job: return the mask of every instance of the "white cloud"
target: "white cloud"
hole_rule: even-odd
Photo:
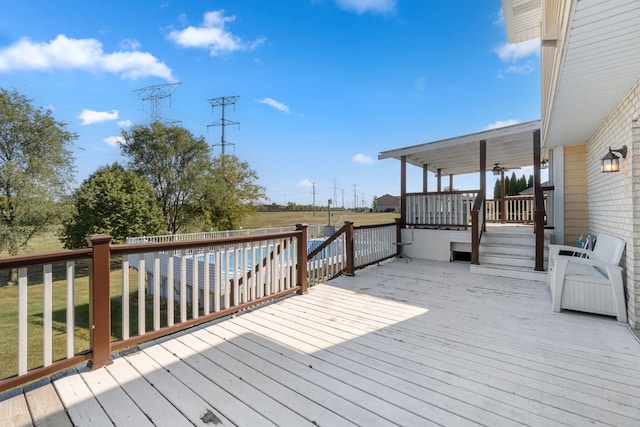
[[[102,112],[85,109],[76,117],[81,119],[84,126],[111,120],[117,120],[119,114],[117,110],[113,110],[110,112]]]
[[[486,126],[485,126],[484,130],[488,130],[500,128],[512,125],[518,124],[519,122],[518,120],[512,119],[507,119],[509,120],[505,120],[497,121]]]
[[[304,179],[297,184],[297,185],[301,187],[310,188],[312,188],[314,184],[313,182],[307,179]]]
[[[397,0],[335,0],[336,4],[342,9],[355,12],[361,14],[368,12],[386,14],[395,11]]]
[[[135,51],[141,48],[141,45],[137,40],[133,39],[123,39],[119,44],[120,48],[124,50],[128,50]]]
[[[268,105],[288,115],[290,112],[288,106],[271,98],[264,98],[261,100],[256,101],[263,104]]]
[[[117,122],[118,126],[121,128],[127,128],[131,126],[132,125],[132,121],[128,119],[124,120],[122,120]]]
[[[120,143],[124,143],[124,138],[121,136],[112,136],[105,138],[105,140],[104,140],[107,144],[111,146],[118,147]]]
[[[354,162],[362,164],[372,164],[376,161],[375,160],[369,156],[359,153],[352,158]]]
[[[540,38],[535,38],[523,42],[514,44],[510,43],[504,43],[493,50],[496,51],[495,52],[503,62],[511,62],[534,55],[539,55],[540,51]]]
[[[118,74],[123,78],[135,79],[149,76],[159,77],[169,81],[173,80],[172,70],[149,53],[143,52],[122,50],[114,53],[105,53],[102,48],[102,44],[96,39],[73,39],[61,34],[49,42],[33,42],[28,38],[24,38],[12,45],[0,50],[0,71],[29,70],[35,70],[40,71],[56,69],[70,70],[74,69],[93,72],[103,71]]]
[[[266,40],[262,37],[250,42],[245,42],[239,37],[233,34],[225,29],[226,24],[235,20],[235,16],[224,16],[224,10],[205,12],[202,24],[199,27],[189,26],[180,31],[176,30],[169,33],[168,38],[180,46],[190,48],[199,48],[208,49],[211,56],[215,56],[236,51],[249,50],[253,50]]]

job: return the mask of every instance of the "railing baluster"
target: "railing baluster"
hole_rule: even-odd
[[[52,264],[45,264],[43,267],[44,291],[43,318],[43,325],[44,337],[43,346],[44,366],[49,366],[52,362],[52,354],[53,350],[52,345],[52,306],[53,308],[52,299]]]
[[[161,278],[160,269],[160,256],[159,252],[154,252],[153,255],[154,259],[153,272],[153,330],[159,330],[161,322],[160,319],[160,282]]]
[[[180,304],[180,323],[186,322],[187,318],[187,257],[186,250],[182,250],[180,253],[180,294],[179,298]]]
[[[129,313],[130,305],[130,300],[129,263],[129,255],[122,255],[122,285],[121,307],[122,307],[121,314],[121,334],[123,340],[129,339],[130,335],[130,311]]]
[[[175,309],[174,282],[174,259],[175,255],[174,251],[166,251],[167,261],[167,279],[166,283],[167,289],[167,326],[174,326],[175,313]]]
[[[18,329],[18,375],[25,375],[28,369],[27,365],[28,333],[27,329],[28,312],[27,308],[28,296],[28,283],[27,268],[19,268],[18,271],[19,300]]]
[[[220,311],[221,295],[222,272],[221,267],[222,259],[221,254],[221,250],[216,249],[214,253],[215,258],[214,261],[214,267],[215,271],[214,276],[214,312]]]
[[[146,321],[145,317],[146,301],[145,291],[146,285],[146,271],[145,254],[139,254],[138,273],[138,335],[144,335],[146,331]]]
[[[66,357],[69,358],[73,357],[75,353],[74,345],[75,331],[75,305],[74,301],[75,285],[75,261],[67,261],[66,264],[66,336]]]
[[[210,312],[210,254],[208,248],[205,247],[203,257],[203,313],[206,317]]]
[[[192,297],[192,319],[197,319],[199,316],[199,266],[199,258],[198,251],[194,249],[192,255],[191,259],[192,265],[192,277],[191,281]]]

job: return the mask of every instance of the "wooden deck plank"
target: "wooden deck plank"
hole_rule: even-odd
[[[133,425],[137,427],[152,426],[151,422],[135,403],[128,396],[106,369],[96,369],[98,370],[80,372],[80,375],[87,385],[101,406],[116,426]],[[116,359],[113,363],[123,363],[120,359]]]
[[[74,424],[80,426],[87,425],[99,427],[113,426],[112,422],[109,418],[77,371],[73,374],[69,374],[52,382],[62,402]]]
[[[55,427],[71,427],[72,424],[52,384],[49,383],[30,390],[25,393],[26,399],[33,422],[34,426],[39,427],[44,427],[48,426]]]
[[[503,369],[494,369],[486,373],[486,367],[478,364],[465,353],[438,355],[430,345],[426,346],[423,339],[395,333],[386,333],[382,339],[375,339],[376,334],[368,335],[365,339],[361,349],[357,349],[356,338],[364,333],[364,329],[356,330],[350,336],[345,327],[341,328],[342,334],[333,326],[330,330],[322,330],[321,334],[325,338],[338,335],[335,342],[349,341],[346,345],[334,346],[328,351],[350,357],[359,363],[369,363],[377,357],[379,361],[394,361],[396,366],[408,367],[417,362],[424,363],[422,370],[419,364],[407,375],[406,380],[417,380],[426,366],[429,368],[429,378],[422,381],[434,388],[437,383],[454,385],[464,389],[456,388],[450,390],[440,387],[441,393],[448,393],[453,397],[462,398],[469,403],[474,401],[474,396],[463,393],[469,389],[485,397],[490,403],[483,406],[488,409],[499,401],[508,406],[518,403],[518,411],[538,403],[554,406],[560,404],[565,408],[572,408],[573,412],[597,418],[601,417],[613,419],[623,423],[640,416],[638,409],[627,404],[638,405],[638,401],[633,402],[619,393],[616,397],[624,398],[625,404],[603,398],[598,394],[587,394],[579,392],[579,385],[573,384],[571,388],[555,387],[551,384],[533,380],[527,381],[526,377],[510,375]],[[315,317],[321,308],[319,304],[312,313],[296,307],[288,308],[289,314],[296,317],[297,330],[310,335],[312,330],[302,330],[305,326],[322,329],[320,325],[328,323],[321,318]],[[399,352],[393,342],[399,342],[407,344],[406,348],[414,349],[415,353]],[[260,311],[261,314],[276,310],[288,310],[283,306],[273,306]],[[340,316],[335,309],[331,311],[332,320],[338,321],[336,316]],[[461,377],[450,374],[453,367]],[[357,355],[351,356],[347,353],[352,349]],[[475,399],[479,405],[484,401]],[[521,413],[519,419],[525,419]],[[295,303],[299,305],[299,301],[291,301]],[[548,419],[545,424],[552,423]],[[462,359],[463,363],[455,362]]]
[[[503,388],[510,393],[517,393],[513,386],[521,385],[531,390],[526,394],[541,393],[545,399],[548,395],[555,400],[549,403],[558,403],[557,399],[564,400],[568,395],[575,401],[584,403],[617,413],[626,413],[627,417],[640,418],[639,401],[622,393],[616,392],[608,394],[599,388],[593,388],[590,393],[583,391],[584,384],[576,383],[565,384],[561,386],[534,376],[530,378],[522,375],[509,372],[502,365],[498,370],[486,365],[473,366],[478,362],[469,358],[466,352],[454,352],[446,350],[445,354],[439,354],[436,346],[426,343],[419,330],[410,334],[393,331],[381,330],[379,334],[372,334],[368,339],[380,334],[389,339],[400,340],[411,348],[418,349],[427,356],[431,367],[436,367],[443,372],[451,371],[452,366],[465,372],[464,378],[474,378],[478,381],[490,384],[492,388]],[[312,311],[305,307],[297,307],[308,303],[297,300],[292,302],[288,307],[278,306],[278,310],[286,310],[293,315],[298,315],[297,323],[309,322],[313,325],[327,324],[329,319],[342,324],[341,320],[349,316],[347,312],[341,315],[334,310],[326,313],[321,312],[322,308],[318,306]],[[363,333],[365,325],[361,325],[359,330],[351,321],[349,326],[334,327],[330,330],[324,331],[330,335],[336,335],[344,340],[355,337]],[[458,359],[464,362],[458,365]],[[440,346],[446,347],[445,343]]]
[[[168,340],[162,345],[150,346],[144,352],[163,366],[168,366],[172,374],[219,412],[235,425],[272,425],[274,424],[261,414],[235,397],[232,393],[211,381],[208,376],[189,365],[177,352],[181,352],[185,359],[198,356],[192,351],[185,350],[185,346],[174,340]],[[220,371],[210,373],[214,376],[223,375]]]
[[[359,376],[338,366],[323,363],[318,359],[306,354],[311,347],[301,350],[295,351],[296,344],[295,339],[272,329],[250,321],[246,315],[225,323],[224,328],[231,328],[233,323],[255,332],[254,337],[261,337],[262,344],[300,364],[312,368],[313,372],[318,374],[315,379],[319,385],[349,400],[358,405],[365,406],[370,405],[372,411],[392,422],[396,422],[402,425],[423,425],[427,423],[443,423],[451,425],[470,425],[469,420],[432,404],[420,401],[411,396],[388,387],[363,376]],[[274,341],[278,347],[274,348]],[[286,366],[293,366],[289,362]]]
[[[520,424],[520,420],[543,422],[549,425],[554,424],[552,420],[543,418],[514,406],[514,400],[513,395],[506,395],[501,403],[493,390],[485,396],[471,392],[467,389],[453,385],[455,378],[441,378],[437,379],[433,376],[429,378],[423,377],[424,381],[419,381],[421,370],[431,366],[425,366],[405,374],[398,382],[405,390],[414,389],[414,394],[428,402],[439,405],[443,409],[488,425],[501,425]],[[332,339],[325,331],[317,330],[318,326],[311,323],[305,324],[303,320],[299,318],[295,322],[278,320],[277,324],[284,327],[278,329],[285,331],[293,324],[298,324],[296,332],[304,335],[298,339],[311,343],[322,339],[313,355],[324,359],[340,366],[346,366],[348,358],[338,350],[346,344],[350,345],[361,339],[357,336],[347,339],[335,337],[327,347],[325,339]],[[381,369],[380,365],[373,369],[376,364],[371,362],[371,354],[379,349],[379,344],[393,351],[394,343],[398,340],[388,339],[386,343],[382,342],[364,347],[360,353],[355,353],[351,360],[358,360],[357,365],[351,365],[356,371],[382,382],[390,387],[399,372],[392,369]],[[397,358],[395,366],[405,366],[415,361],[415,355],[409,355],[404,359]],[[394,354],[390,352],[381,357],[387,359]],[[258,314],[264,318],[265,311],[261,310]],[[325,356],[332,353],[338,357]],[[312,339],[315,335],[322,338]],[[266,319],[260,323],[266,324]],[[320,350],[323,346],[327,350]],[[520,406],[527,407],[520,402]]]
[[[0,426],[25,427],[34,425],[30,414],[25,395],[23,394],[19,394],[0,402]]]
[[[359,405],[344,397],[346,387],[348,396],[351,389],[338,382],[327,384],[320,374],[314,371],[312,366],[290,363],[283,364],[281,352],[285,347],[276,342],[276,351],[250,340],[245,335],[251,331],[242,330],[240,333],[230,332],[221,324],[196,333],[196,336],[214,345],[230,357],[255,367],[284,386],[294,390],[301,394],[312,397],[315,401],[357,425],[373,425],[378,426],[397,425],[373,411],[367,406]],[[204,332],[210,334],[205,337]],[[319,424],[324,424],[320,419]]]
[[[210,401],[205,392],[211,391],[204,386],[199,392],[195,392],[191,387],[197,387],[202,385],[199,378],[189,378],[195,381],[191,385],[184,384],[183,379],[175,376],[174,371],[180,372],[179,364],[175,363],[175,358],[164,365],[153,358],[147,352],[153,354],[157,345],[151,345],[143,350],[127,355],[124,359],[133,367],[162,394],[167,404],[174,406],[194,424],[202,426],[210,424],[233,425]]]
[[[105,368],[127,394],[145,414],[154,425],[189,426],[194,425],[171,404],[158,404],[165,399],[153,386],[128,363],[115,363]]]
[[[306,418],[287,405],[288,399],[281,395],[282,388],[258,371],[249,366],[232,359],[190,333],[180,338],[181,347],[177,346],[175,341],[167,342],[167,349],[175,353],[210,380],[231,393],[236,399],[253,408],[275,424],[281,426],[298,426],[312,423],[316,418]],[[177,352],[186,347],[195,354],[185,357]],[[306,399],[300,403],[308,410],[310,406],[315,406],[312,401]],[[298,394],[291,392],[285,396],[300,402]],[[231,370],[224,368],[229,366]],[[344,423],[344,418],[340,421]]]

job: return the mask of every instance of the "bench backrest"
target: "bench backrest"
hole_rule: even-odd
[[[597,236],[595,247],[593,251],[590,255],[590,258],[597,261],[615,265],[619,264],[625,245],[625,241],[614,236],[602,233]]]

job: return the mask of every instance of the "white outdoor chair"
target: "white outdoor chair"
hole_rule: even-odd
[[[619,264],[625,245],[623,240],[607,234],[601,234],[597,236],[595,247],[593,250],[571,246],[557,245],[549,245],[549,259],[548,280],[552,298],[552,307],[555,312],[565,309],[615,316],[619,322],[626,322],[627,316],[622,277],[622,269]],[[577,255],[561,255],[559,251],[566,251]]]

